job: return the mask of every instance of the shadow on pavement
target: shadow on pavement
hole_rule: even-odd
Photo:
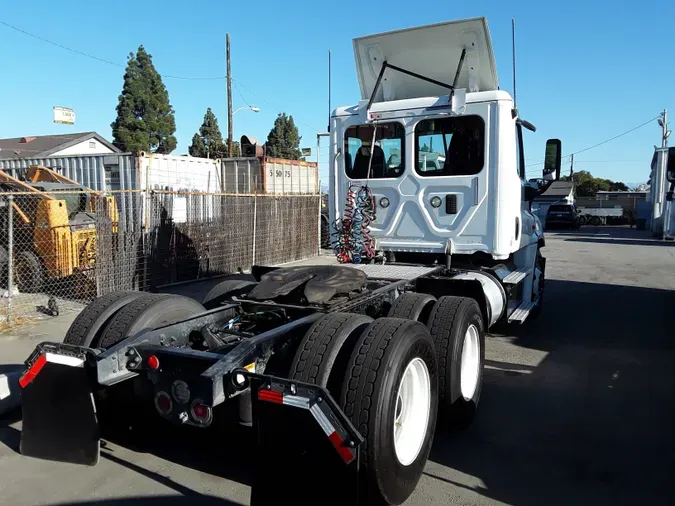
[[[21,420],[21,408],[17,408],[7,412],[0,416],[0,444],[5,446],[14,452],[19,453],[20,441],[21,434],[19,430],[10,426],[13,424]]]
[[[481,480],[485,486],[475,490],[435,471],[430,476],[476,492],[483,496],[512,505],[627,504],[675,504],[672,476],[675,472],[675,367],[675,338],[671,329],[675,292],[645,288],[547,280],[546,307],[537,319],[518,328],[512,344],[549,352],[536,368],[493,361],[487,364],[480,409],[473,426],[465,432],[454,434],[438,431],[430,460]]]
[[[187,496],[157,496],[135,497],[112,499],[106,499],[78,502],[56,503],[52,506],[243,506],[239,503],[236,503],[232,501],[211,496],[199,495],[191,495]]]
[[[107,434],[105,438],[111,442],[136,452],[150,454],[162,459],[179,465],[250,486],[253,480],[254,453],[250,450],[256,446],[252,429],[231,423],[215,424],[207,429],[184,426],[176,426],[158,419],[156,423],[151,422],[150,432],[143,431],[140,435],[130,437],[124,433]],[[101,452],[102,457],[115,460],[114,456],[103,448]],[[119,465],[125,465],[136,470],[136,466],[120,460]],[[214,419],[219,414],[215,412]]]
[[[24,370],[26,366],[23,364],[0,364],[0,374],[20,373],[20,372]]]
[[[622,245],[645,246],[658,246],[673,247],[675,246],[675,242],[671,241],[664,241],[656,239],[620,239],[608,237],[594,237],[591,236],[587,237],[577,237],[564,239],[565,241],[576,242],[583,242],[603,244],[617,244]]]

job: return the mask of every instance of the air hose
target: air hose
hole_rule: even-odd
[[[350,263],[359,264],[375,257],[374,241],[370,234],[370,224],[375,218],[375,199],[368,185],[371,173],[372,161],[376,137],[377,126],[374,126],[366,181],[365,185],[352,184],[347,192],[343,218],[337,220],[332,224],[331,241],[335,255],[340,263]]]

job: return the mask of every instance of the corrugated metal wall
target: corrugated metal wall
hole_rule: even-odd
[[[262,193],[264,185],[261,164],[259,158],[230,158],[221,160],[221,179],[223,183],[222,192],[229,194],[247,194]]]
[[[221,166],[223,186],[222,191],[226,193],[248,194],[261,193],[281,195],[304,194],[318,194],[318,171],[316,163],[272,158],[265,158],[261,166],[261,158],[232,158],[221,160]]]
[[[125,153],[126,154],[77,155],[58,157],[34,158],[12,158],[0,159],[0,167],[11,175],[17,177],[21,177],[28,166],[33,165],[41,165],[56,170],[65,176],[76,181],[85,186],[97,191],[138,189],[137,182],[135,178],[135,158],[133,154]]]

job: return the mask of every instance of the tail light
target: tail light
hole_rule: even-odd
[[[197,422],[201,424],[207,424],[211,422],[212,416],[212,408],[206,405],[199,400],[197,400],[192,403],[191,410],[191,414],[193,419]]]
[[[155,406],[158,411],[161,415],[167,415],[172,411],[173,405],[171,398],[168,393],[161,391],[156,394],[155,399]]]
[[[160,365],[159,360],[155,355],[151,355],[147,360],[147,364],[149,368],[153,370],[157,370],[158,369]]]

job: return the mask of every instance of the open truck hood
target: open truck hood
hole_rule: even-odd
[[[370,99],[383,61],[429,78],[452,85],[463,48],[467,51],[457,85],[458,90],[464,88],[468,92],[498,90],[498,82],[495,60],[486,18],[481,17],[383,33],[359,38],[353,40],[357,73],[362,100]],[[375,99],[376,102],[434,96],[448,95],[449,89],[387,68]]]

